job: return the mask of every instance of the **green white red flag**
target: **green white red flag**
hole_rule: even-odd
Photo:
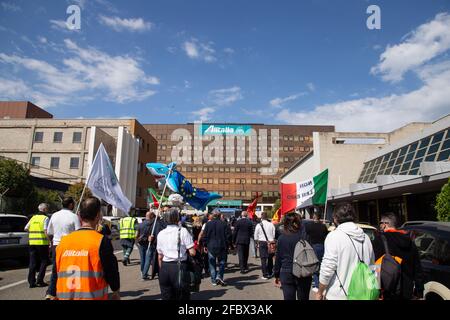
[[[312,205],[325,205],[327,197],[328,173],[328,168],[318,175],[310,179],[297,183],[281,184],[281,215],[294,210],[300,206],[309,199],[312,199]]]

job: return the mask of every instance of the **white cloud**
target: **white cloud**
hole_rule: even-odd
[[[284,103],[295,100],[302,96],[306,95],[306,93],[302,92],[303,93],[299,93],[283,98],[278,98],[280,97],[275,98],[270,101],[270,104],[272,107],[281,108]]]
[[[211,119],[210,114],[214,113],[215,111],[215,109],[210,107],[206,107],[196,111],[190,112],[194,115],[198,117],[198,120],[203,121],[207,121]]]
[[[50,20],[50,22],[52,26],[53,30],[54,29],[60,30],[58,29],[68,30],[68,28],[66,22],[67,21],[59,20]]]
[[[47,44],[48,42],[47,38],[40,36],[38,38],[39,42],[43,44]]]
[[[101,23],[119,32],[124,31],[139,32],[148,31],[152,29],[153,25],[152,23],[145,20],[141,18],[137,18],[123,19],[116,16],[114,17],[109,17],[101,15],[99,17]]]
[[[308,89],[312,92],[316,91],[315,90],[315,85],[313,83],[309,82],[310,83],[306,83],[308,84],[306,85]]]
[[[228,54],[234,54],[235,50],[231,48],[225,48],[223,51]]]
[[[423,86],[418,89],[399,95],[394,94],[383,97],[370,97],[345,101],[317,106],[310,111],[296,112],[289,109],[284,109],[277,115],[277,119],[290,124],[300,124],[335,125],[337,130],[344,131],[355,131],[388,132],[413,121],[432,121],[448,113],[450,109],[450,67],[450,61],[425,67],[419,71],[419,75],[423,81]]]
[[[234,86],[234,87],[222,89],[212,90],[209,92],[209,96],[211,100],[215,105],[220,106],[224,106],[229,105],[239,100],[243,99],[242,93],[241,92],[241,88],[237,86]]]
[[[439,13],[433,20],[421,25],[405,37],[406,38],[402,43],[392,46],[388,46],[385,51],[381,54],[379,64],[371,69],[371,73],[375,75],[380,75],[384,81],[395,82],[402,80],[405,73],[420,66],[446,51],[450,48],[450,15],[446,13]]]
[[[217,59],[215,56],[215,51],[212,47],[212,42],[207,43],[202,43],[198,40],[194,38],[190,38],[192,40],[183,42],[182,48],[190,59],[201,60],[210,63],[217,61]]]
[[[16,12],[22,11],[21,7],[12,3],[8,2],[1,2],[1,7],[2,5],[3,10],[7,11]]]
[[[58,104],[66,103],[68,101],[68,97],[54,94],[46,94],[39,91],[35,90],[27,85],[23,80],[19,79],[13,79],[13,80],[0,77],[0,100],[30,100],[40,106],[45,107],[52,107]]]
[[[16,69],[24,69],[33,72],[37,79],[31,90],[35,92],[40,92],[42,97],[47,96],[60,96],[75,99],[80,99],[84,96],[90,99],[92,94],[96,94],[105,100],[121,103],[143,100],[157,93],[149,86],[159,84],[159,78],[146,74],[141,68],[137,60],[127,56],[112,56],[104,52],[91,48],[86,49],[79,47],[74,41],[66,39],[64,43],[67,50],[67,58],[62,60],[62,66],[51,64],[45,61],[0,53],[0,63],[12,65]]]

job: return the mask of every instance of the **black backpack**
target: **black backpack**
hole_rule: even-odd
[[[382,260],[380,274],[381,286],[383,293],[392,296],[400,296],[401,294],[402,265],[396,261],[394,257],[390,254],[386,238],[384,234],[381,234],[381,238],[383,242],[385,250],[385,254]]]

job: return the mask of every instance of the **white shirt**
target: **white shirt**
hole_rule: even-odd
[[[178,231],[179,227],[176,225],[168,225],[165,229],[159,232],[157,238],[157,249],[158,253],[163,255],[163,261],[167,262],[178,261]],[[185,261],[187,258],[187,250],[191,249],[194,245],[192,237],[186,228],[182,227],[180,234],[180,251],[181,261]]]
[[[262,223],[267,236],[268,241],[273,241],[275,237],[275,226],[270,222],[266,220],[263,220]],[[261,227],[261,223],[258,223],[256,227],[255,228],[254,236],[254,240],[259,241],[267,241],[263,231]]]
[[[324,254],[320,269],[319,282],[328,286],[326,296],[327,300],[346,300],[345,292],[349,292],[348,291],[353,271],[358,261],[358,255],[368,265],[374,264],[374,254],[371,242],[368,236],[364,233],[362,229],[352,222],[347,222],[340,225],[333,231],[328,234],[325,240],[324,247],[325,247]],[[340,283],[344,286],[345,293],[342,289]],[[335,277],[337,273],[338,279]]]
[[[67,235],[76,230],[80,229],[80,221],[78,216],[71,211],[67,209],[63,209],[54,213],[51,217],[48,225],[47,232],[49,235],[53,235],[53,239],[52,241],[55,246],[59,244],[63,236]]]

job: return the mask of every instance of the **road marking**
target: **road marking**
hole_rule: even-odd
[[[12,287],[14,287],[28,282],[28,280],[22,280],[20,281],[0,287],[0,291],[8,289]],[[114,252],[113,251],[114,255],[116,255],[122,252],[122,250],[118,250]],[[52,272],[50,271],[45,274],[45,276],[47,276],[51,275]]]

